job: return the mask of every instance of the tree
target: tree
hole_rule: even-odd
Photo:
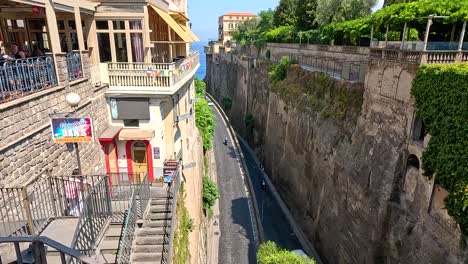
[[[214,206],[215,202],[220,196],[220,194],[217,186],[209,177],[205,176],[203,178],[203,208],[209,210]]]
[[[266,242],[261,244],[258,250],[257,255],[257,259],[259,264],[281,264],[285,263],[292,264],[315,264],[315,261],[304,256],[300,256],[290,251],[279,248],[277,244],[271,241]]]
[[[328,24],[332,22],[340,22],[353,19],[360,18],[370,15],[372,11],[372,7],[377,3],[377,0],[320,0],[317,4],[316,13],[316,17],[315,21],[321,26]]]
[[[260,20],[258,26],[259,31],[261,32],[265,32],[270,30],[274,28],[274,21],[275,11],[271,9],[266,10],[260,11],[259,16]]]
[[[297,20],[296,13],[297,0],[280,0],[280,1],[279,5],[275,8],[274,24],[276,27],[283,26],[295,26]]]
[[[383,5],[384,7],[390,5],[400,3],[406,3],[418,1],[419,0],[384,0],[384,5]]]
[[[297,4],[296,11],[297,20],[296,27],[298,30],[303,31],[309,30],[315,28],[316,28],[315,17],[317,5],[317,0],[299,0]]]

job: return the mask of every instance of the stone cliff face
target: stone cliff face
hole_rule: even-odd
[[[307,91],[301,95],[289,96],[295,88],[309,85],[306,78],[314,79],[313,72],[289,71],[281,89],[270,83],[268,75],[269,63],[236,55],[227,54],[221,56],[217,63],[211,62],[211,56],[207,56],[207,91],[221,103],[226,96],[232,99],[232,108],[227,112],[236,129],[247,139],[265,165],[267,171],[297,220],[326,263],[462,263],[468,259],[463,246],[466,243],[456,225],[438,202],[443,191],[431,180],[421,175],[419,161],[424,142],[411,141],[414,118],[414,110],[410,94],[411,84],[417,69],[416,65],[404,65],[379,61],[369,61],[365,87],[332,79],[333,87],[352,90],[356,100],[347,102],[345,114],[338,116],[327,113],[326,108],[337,112],[340,107],[327,107],[340,97],[334,94],[321,97],[307,95]],[[254,128],[251,132],[245,127],[244,118],[249,112],[254,116]],[[311,106],[310,98],[324,100],[328,103],[320,109]]]

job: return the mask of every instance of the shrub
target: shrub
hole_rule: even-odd
[[[315,264],[315,261],[304,256],[300,256],[290,251],[285,250],[280,248],[277,244],[271,241],[264,242],[259,247],[257,254],[257,259],[259,264],[281,264],[285,263],[292,264]]]
[[[220,196],[220,194],[217,186],[208,176],[204,176],[203,179],[203,208],[209,210],[210,212],[213,206],[214,206],[215,202]]]
[[[270,69],[269,73],[270,81],[274,83],[285,79],[287,75],[287,70],[292,63],[291,59],[287,56],[283,56],[280,60],[280,62],[271,66]]]
[[[229,111],[232,107],[232,99],[229,97],[224,97],[223,100],[223,106],[224,110]]]
[[[253,131],[254,125],[254,117],[252,113],[247,113],[245,117],[244,118],[244,124],[248,132],[251,133]]]
[[[215,125],[215,121],[213,112],[207,101],[205,99],[201,99],[200,101],[195,103],[195,121],[196,125],[200,132],[202,138],[203,144],[203,148],[205,152],[213,147],[213,141]]]
[[[179,191],[178,196],[176,212],[178,221],[177,225],[177,229],[175,230],[173,244],[174,242],[173,257],[173,264],[184,264],[188,261],[190,257],[189,244],[189,235],[193,230],[194,226],[193,219],[189,215],[188,211],[185,205],[185,193],[184,184],[182,183]]]

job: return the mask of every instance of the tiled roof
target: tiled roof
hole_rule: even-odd
[[[223,15],[226,16],[251,16],[249,17],[257,16],[255,14],[251,13],[246,13],[238,12],[240,13],[234,12],[232,13],[227,13]]]

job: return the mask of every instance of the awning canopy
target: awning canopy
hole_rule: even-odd
[[[151,140],[154,136],[154,130],[131,128],[124,128],[120,131],[119,136],[119,141],[136,140]]]
[[[201,40],[191,31],[191,29],[184,24],[179,24],[184,31],[185,31],[187,35],[191,37],[193,40],[193,41],[197,42]]]
[[[109,126],[98,138],[99,142],[102,144],[113,142],[117,135],[118,135],[122,128],[121,127]]]
[[[185,42],[192,42],[194,41],[185,31],[180,25],[180,24],[175,21],[168,13],[152,5],[150,5],[155,11],[168,25],[171,29],[175,31],[178,36]]]

